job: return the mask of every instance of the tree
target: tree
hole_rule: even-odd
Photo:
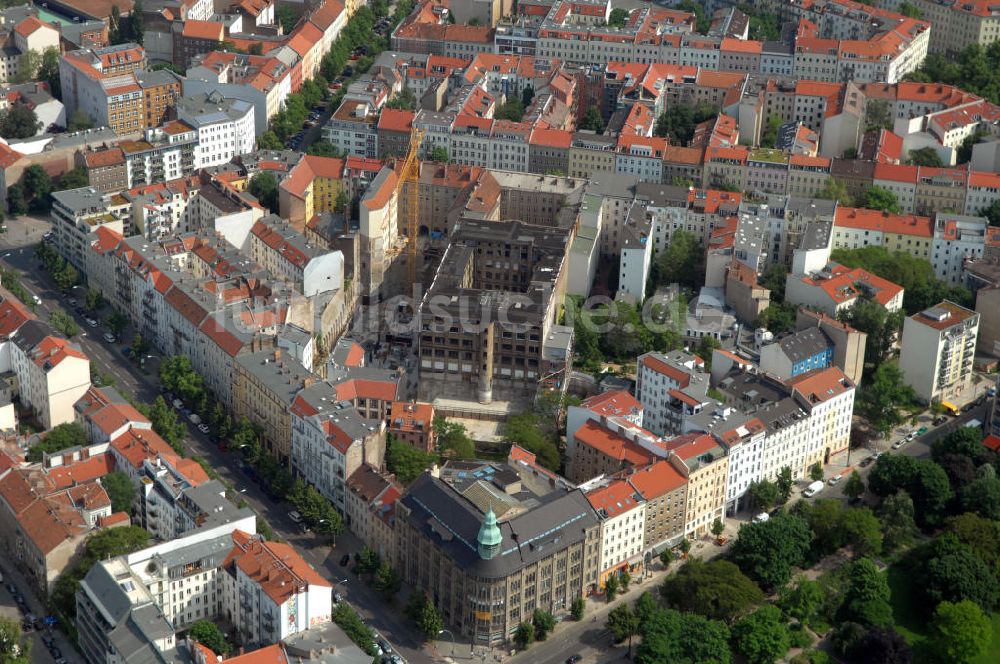
[[[954,534],[946,533],[930,544],[926,560],[922,567],[922,573],[919,584],[931,604],[943,601],[959,602],[966,599],[975,602],[985,611],[992,611],[997,602],[998,586],[996,576],[979,556],[968,546],[960,542]]]
[[[135,489],[128,475],[120,471],[115,471],[104,476],[100,481],[103,487],[111,500],[112,512],[126,512],[130,514],[133,512],[133,503],[135,495]]]
[[[713,522],[711,526],[711,531],[714,536],[718,538],[723,534],[725,528],[724,524],[720,518],[716,518]]]
[[[885,626],[892,623],[892,611],[889,604],[890,592],[886,577],[869,558],[863,558],[852,563],[849,569],[848,588],[839,615],[839,619],[850,621],[869,626]]]
[[[925,147],[909,151],[907,162],[912,165],[930,167],[944,167],[945,165],[936,150],[932,147]]]
[[[48,210],[50,203],[49,197],[53,187],[52,178],[40,165],[34,164],[25,168],[21,181],[21,185],[23,189],[25,198],[29,201],[29,207],[35,211],[43,212]]]
[[[592,131],[598,133],[603,133],[605,125],[604,120],[598,107],[596,106],[590,106],[579,124],[579,129]]]
[[[620,587],[622,592],[627,592],[632,578],[630,573],[627,567],[622,568],[618,574]]]
[[[475,457],[475,446],[464,425],[456,422],[452,422],[443,417],[439,416],[433,419],[433,429],[437,446],[443,457],[459,459],[471,459]]]
[[[284,34],[290,33],[295,27],[298,21],[298,18],[292,8],[286,5],[279,5],[275,11],[275,17],[277,21],[281,26]]]
[[[930,625],[930,636],[933,649],[941,660],[956,664],[968,664],[985,653],[992,639],[992,623],[977,604],[967,600],[956,603],[943,601],[937,607]]]
[[[910,647],[905,638],[891,628],[885,627],[872,627],[857,643],[852,652],[852,661],[862,664],[909,664],[912,660],[912,653]]]
[[[35,111],[26,105],[19,103],[13,103],[4,111],[0,112],[0,136],[7,139],[15,139],[32,137],[42,128],[42,124],[38,120]]]
[[[59,71],[59,65],[60,53],[58,47],[50,46],[43,51],[42,58],[37,74],[38,80],[46,83],[53,97],[61,100],[61,85]]]
[[[790,466],[784,466],[779,471],[776,477],[776,484],[778,491],[778,502],[783,503],[788,501],[791,495],[791,491],[794,483]]]
[[[889,312],[880,304],[873,300],[863,299],[850,308],[841,310],[838,314],[838,319],[846,323],[855,329],[868,335],[865,351],[865,362],[877,366],[891,355],[897,335],[901,330],[904,317],[902,312]]]
[[[263,150],[283,150],[285,147],[281,140],[273,130],[268,130],[259,136],[257,140],[258,149]]]
[[[351,640],[370,656],[375,657],[376,653],[375,642],[375,636],[371,628],[366,625],[350,605],[345,602],[340,602],[333,608],[332,619],[347,635]]]
[[[777,335],[790,331],[794,329],[797,307],[772,302],[762,313],[755,326],[765,328]]]
[[[785,290],[788,272],[788,268],[784,265],[779,263],[770,267],[760,278],[760,284],[770,291],[770,297],[771,301],[780,303],[784,301]]]
[[[897,426],[905,421],[901,409],[916,402],[916,394],[912,387],[905,382],[898,364],[885,362],[876,369],[871,381],[861,392],[859,411],[868,421],[874,430],[885,437]],[[872,485],[871,477],[868,485]]]
[[[179,454],[183,454],[185,437],[187,432],[184,424],[178,420],[176,411],[167,404],[162,395],[158,395],[146,414],[152,425],[153,430],[158,434]]]
[[[191,625],[188,629],[188,636],[195,641],[207,647],[217,654],[222,655],[226,655],[230,653],[232,649],[229,643],[227,642],[223,633],[216,623],[206,620],[198,620]]]
[[[586,601],[582,598],[579,597],[574,599],[571,605],[571,614],[574,620],[581,621],[585,615],[586,607]]]
[[[846,481],[842,492],[853,501],[857,501],[865,492],[865,485],[858,472],[854,470]]]
[[[738,567],[729,561],[717,560],[706,563],[698,559],[691,559],[674,574],[668,577],[661,586],[660,592],[669,607],[684,611],[693,612],[711,619],[721,620],[730,623],[746,613],[749,609],[762,600],[764,595],[754,582],[742,573]]]
[[[270,210],[273,214],[278,214],[278,184],[274,174],[269,171],[262,171],[254,175],[249,181],[248,190],[264,207]]]
[[[68,339],[70,339],[79,333],[79,328],[75,321],[72,317],[61,310],[55,310],[50,313],[49,322],[53,328],[60,332],[64,336]]]
[[[704,269],[705,251],[694,234],[686,230],[678,229],[673,233],[669,245],[657,255],[653,280],[657,284],[671,284],[675,283],[692,288],[698,287],[704,279]]]
[[[667,662],[711,662],[715,664],[729,664],[731,660],[729,628],[722,622],[709,620],[694,614],[687,614],[668,609],[657,609],[641,623],[642,641],[636,652],[635,660],[636,664],[663,664]]]
[[[129,322],[127,317],[120,312],[114,311],[108,318],[106,322],[109,328],[115,336],[120,336],[127,326]]]
[[[620,28],[624,28],[629,16],[628,10],[621,8],[615,8],[610,13],[608,21],[609,26]]]
[[[503,426],[503,437],[506,442],[514,443],[535,454],[542,465],[552,470],[558,470],[560,463],[560,457],[557,445],[543,430],[541,420],[535,412],[527,411],[516,415],[508,417]]]
[[[869,508],[863,507],[845,510],[841,521],[845,536],[846,542],[852,546],[857,555],[876,555],[881,553],[883,546],[883,536],[879,520]]]
[[[966,513],[948,520],[946,525],[949,532],[955,536],[959,542],[969,547],[994,572],[1000,571],[1000,522],[984,518],[976,514]]]
[[[618,575],[612,572],[606,579],[604,589],[607,602],[612,602],[616,597],[620,589],[620,581]]]
[[[511,97],[505,103],[500,105],[494,112],[494,118],[501,120],[508,120],[512,122],[521,122],[524,112],[524,105],[521,99],[516,97]]]
[[[735,624],[732,631],[733,641],[736,649],[751,664],[772,664],[784,655],[790,647],[790,636],[779,609],[772,605],[765,605],[753,613],[745,617]]]
[[[760,509],[767,511],[774,507],[781,495],[778,485],[769,480],[757,480],[750,483],[747,493],[750,497],[750,501]]]
[[[46,434],[41,440],[30,447],[26,455],[26,460],[32,463],[36,463],[42,460],[45,453],[50,454],[74,447],[80,447],[88,445],[85,431],[79,423],[72,422],[58,425]]]
[[[1000,520],[1000,480],[995,477],[986,477],[977,479],[961,488],[958,495],[958,503],[963,511],[974,513],[991,520]]]
[[[801,565],[811,544],[812,535],[808,523],[800,517],[789,514],[782,514],[764,522],[745,524],[740,527],[738,538],[733,545],[731,553],[732,559],[746,575],[768,590],[779,588],[790,578],[792,567]]]
[[[28,664],[31,660],[30,655],[32,643],[32,639],[24,639],[20,623],[14,619],[0,616],[0,661],[4,664]]]
[[[822,604],[825,598],[824,592],[820,584],[801,575],[792,586],[782,589],[778,604],[786,614],[802,623],[806,623],[812,619]]]
[[[534,642],[535,638],[534,630],[535,630],[533,623],[529,622],[521,622],[518,626],[515,632],[514,637],[515,644],[517,645],[518,649],[523,650],[527,649],[530,644]]]
[[[906,491],[901,490],[887,496],[879,507],[879,516],[882,527],[884,548],[888,551],[894,551],[909,545],[916,531],[913,502]]]
[[[673,552],[669,549],[665,549],[659,553],[659,558],[661,563],[665,568],[669,567],[670,563],[674,560],[674,556]]]
[[[775,115],[770,115],[767,121],[767,124],[762,133],[760,140],[760,146],[765,148],[772,149],[775,147],[779,130],[784,123],[783,119],[779,116]]]
[[[989,220],[991,226],[1000,226],[1000,197],[987,206],[979,210],[979,214]]]
[[[532,85],[528,84],[522,90],[521,99],[522,105],[526,108],[530,105],[533,100],[535,96],[535,91]]]
[[[892,191],[879,186],[872,186],[867,189],[861,207],[897,214],[901,213],[901,209],[896,194]]]
[[[664,112],[658,117],[654,129],[654,135],[662,137],[668,137],[673,144],[685,146],[691,142],[698,124],[716,117],[719,110],[714,106],[706,102],[699,102],[694,107],[684,104],[672,104],[665,108]]]
[[[537,608],[533,611],[532,619],[532,623],[535,629],[535,637],[537,641],[544,641],[549,633],[555,628],[556,621],[553,615],[547,611]]]
[[[703,6],[694,0],[682,0],[673,7],[680,11],[688,12],[694,14],[696,18],[695,30],[700,34],[704,35],[708,33],[711,25],[711,17],[707,15]]]
[[[89,185],[89,177],[86,170],[82,167],[76,167],[61,175],[54,190],[59,191],[82,188]]]
[[[915,475],[911,483],[906,489],[913,498],[918,521],[927,525],[937,525],[945,515],[947,507],[954,495],[947,474],[940,466],[928,460],[922,460],[917,462]]]
[[[898,8],[898,12],[904,16],[921,20],[924,18],[923,13],[919,8],[904,0]]]
[[[401,92],[391,99],[386,105],[387,108],[398,110],[415,110],[417,101],[415,95],[410,88],[404,87]]]
[[[446,148],[439,146],[435,146],[432,150],[430,156],[431,161],[439,163],[447,163],[449,160],[449,156]]]
[[[386,456],[386,463],[390,472],[394,473],[399,481],[405,485],[410,484],[435,462],[436,458],[432,455],[409,445],[405,442],[391,438],[389,444]]]
[[[869,98],[865,104],[865,132],[873,131],[882,129],[891,130],[893,122],[891,109],[888,101],[883,99]]]
[[[391,565],[388,561],[382,561],[377,570],[373,582],[373,588],[378,591],[391,598],[399,592],[402,584],[402,580],[399,574]]]
[[[849,207],[853,205],[853,198],[848,191],[846,185],[843,181],[836,178],[828,178],[823,188],[816,193],[816,197],[823,199],[837,201],[840,205]]]
[[[405,611],[406,615],[412,620],[422,636],[427,640],[436,638],[444,627],[443,618],[429,599],[426,594],[414,592],[410,596]]]
[[[621,643],[627,639],[629,642],[629,651],[631,654],[631,643],[632,637],[638,634],[640,625],[639,618],[625,602],[615,607],[609,612],[606,627],[611,632],[614,643]]]
[[[810,476],[811,481],[819,481],[823,479],[824,475],[822,466],[818,461],[810,466],[809,470]]]
[[[944,437],[933,442],[931,446],[932,459],[939,462],[946,454],[953,454],[967,457],[977,463],[982,457],[984,449],[981,443],[982,436],[978,429],[967,427],[961,427]]]
[[[37,73],[41,65],[42,59],[41,55],[35,50],[27,50],[20,55],[17,62],[17,69],[9,81],[14,84],[22,84],[37,80]]]

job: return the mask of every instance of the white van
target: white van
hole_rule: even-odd
[[[821,481],[815,481],[810,484],[803,492],[803,497],[810,498],[819,493],[824,487],[824,483]]]

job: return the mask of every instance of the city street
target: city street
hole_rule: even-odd
[[[257,484],[241,474],[238,469],[238,457],[222,452],[182,416],[190,431],[187,440],[188,456],[200,456],[247,501],[248,505],[266,520],[280,537],[295,546],[305,559],[325,576],[369,624],[391,644],[403,658],[412,663],[430,662],[435,660],[426,653],[398,606],[387,610],[385,599],[348,571],[351,565],[341,568],[338,560],[346,553],[354,555],[364,546],[350,531],[341,535],[333,549],[311,533],[303,534],[288,516],[291,504],[272,502]],[[74,340],[80,345],[100,372],[114,377],[116,389],[145,403],[151,403],[159,393],[158,380],[154,373],[145,374],[120,352],[132,337],[133,331],[130,327],[117,344],[108,344],[100,338],[106,327],[91,328],[65,304],[33,255],[35,243],[47,228],[40,226],[27,237],[20,233],[0,234],[0,264],[18,271],[22,285],[41,300],[34,314],[45,321],[53,311],[62,309],[73,315],[82,331]],[[86,290],[81,286],[78,300],[84,296]]]

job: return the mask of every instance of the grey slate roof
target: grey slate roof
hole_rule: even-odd
[[[598,524],[597,516],[581,491],[556,491],[540,498],[537,506],[499,524],[502,535],[500,551],[492,560],[483,560],[478,553],[477,538],[483,514],[468,501],[440,479],[425,474],[416,480],[402,500],[410,512],[407,520],[452,559],[456,565],[471,574],[487,578],[501,578],[584,539],[586,531]]]
[[[783,352],[793,363],[807,359],[833,346],[832,340],[818,327],[811,327],[785,337],[778,341]]]

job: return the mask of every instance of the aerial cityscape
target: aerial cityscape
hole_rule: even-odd
[[[1000,655],[1000,4],[979,0],[279,0],[3,0],[0,4],[0,620],[0,664],[538,664],[997,664]]]

